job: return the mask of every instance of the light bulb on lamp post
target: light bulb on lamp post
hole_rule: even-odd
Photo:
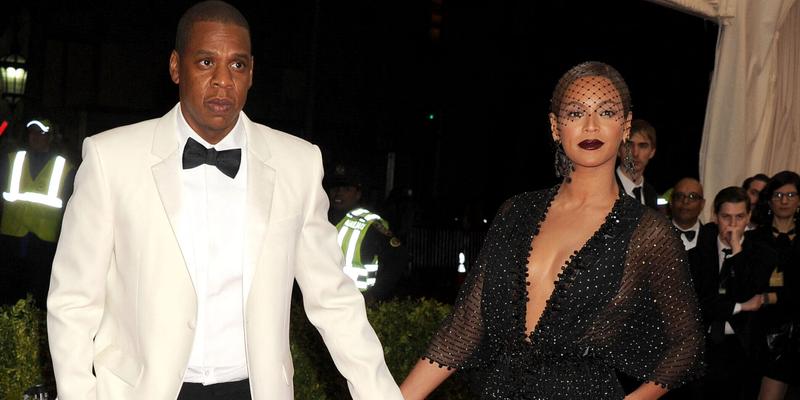
[[[0,59],[0,84],[2,84],[2,95],[12,109],[20,100],[24,95],[28,72],[26,68],[26,62],[25,58],[18,54],[11,54]]]

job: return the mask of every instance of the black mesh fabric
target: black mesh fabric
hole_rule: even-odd
[[[629,196],[621,195],[602,225],[582,248],[564,265],[534,333],[527,333],[525,327],[527,262],[533,240],[558,187],[547,190],[520,194],[505,203],[493,222],[478,260],[470,271],[451,315],[433,338],[424,358],[443,367],[469,369],[480,399],[618,399],[624,396],[614,371],[621,371],[642,381],[650,381],[671,389],[686,383],[702,371],[703,337],[699,312],[682,243],[673,227],[666,218],[642,206]]]

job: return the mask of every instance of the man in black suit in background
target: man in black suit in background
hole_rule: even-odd
[[[657,210],[658,194],[653,186],[645,182],[643,174],[649,161],[656,155],[656,132],[654,127],[645,120],[638,119],[631,122],[630,137],[626,146],[620,146],[619,154],[620,164],[616,170],[616,174],[618,181],[622,186],[627,194],[635,198],[641,203]]]
[[[755,241],[745,239],[744,232],[750,218],[751,206],[746,192],[741,187],[728,187],[718,192],[713,204],[716,224],[703,225],[696,247],[689,252],[689,259],[697,293],[700,300],[706,333],[706,357],[708,365],[707,376],[699,383],[702,388],[703,398],[754,399],[758,393],[760,377],[758,366],[763,351],[758,328],[754,322],[758,311],[765,302],[758,283],[762,271],[774,265],[775,253]]]

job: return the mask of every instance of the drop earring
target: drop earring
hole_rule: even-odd
[[[555,140],[554,143],[555,147],[554,166],[556,176],[563,179],[566,183],[570,183],[571,181],[570,175],[573,170],[574,172],[574,166],[571,160],[567,156],[565,152],[562,144],[560,140]]]

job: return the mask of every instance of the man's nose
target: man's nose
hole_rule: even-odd
[[[228,87],[232,85],[232,74],[227,65],[217,65],[215,68],[214,73],[212,77],[212,84],[217,87]]]

